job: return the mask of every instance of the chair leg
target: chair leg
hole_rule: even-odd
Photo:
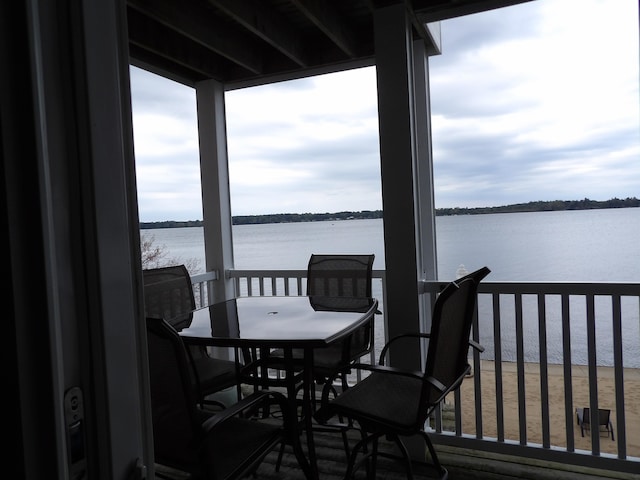
[[[346,427],[341,429],[341,430],[344,448],[347,459],[349,458],[350,451],[349,446]]]
[[[366,464],[369,466],[368,477],[371,480],[376,480],[377,467],[378,443],[379,436],[375,436],[372,443],[371,452],[369,456],[371,461]],[[406,480],[411,480],[410,478]]]
[[[446,480],[448,477],[448,471],[444,468],[440,462],[434,447],[427,433],[425,432],[420,432],[422,436],[429,451],[432,461],[433,465],[437,471],[440,476],[440,480]]]
[[[412,461],[410,456],[408,450],[405,445],[398,436],[394,436],[394,440],[404,459],[406,464],[407,480],[412,480],[413,476]]]
[[[277,472],[279,472],[285,448],[285,442],[283,441],[280,448],[277,460],[276,459],[275,470]]]
[[[380,434],[372,434],[367,436],[363,431],[362,433],[362,438],[353,448],[350,454],[344,479],[346,480],[351,478],[355,473],[362,463],[367,462],[366,468],[368,473],[367,478],[375,478],[375,455],[377,452],[377,440],[380,436]],[[362,449],[363,457],[360,461],[356,463],[357,456],[360,450]],[[367,453],[367,444],[372,443],[372,451]]]

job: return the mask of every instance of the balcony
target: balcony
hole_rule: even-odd
[[[481,356],[476,353],[470,360],[474,372],[432,420],[433,439],[451,464],[466,464],[465,471],[476,471],[479,478],[491,478],[490,471],[520,478],[558,477],[565,470],[571,479],[578,471],[600,478],[640,478],[640,388],[640,290],[637,284],[611,283],[525,283],[484,281],[479,287],[478,314],[472,335],[487,349]],[[306,270],[231,270],[226,275],[233,280],[240,295],[304,295]],[[615,440],[594,429],[585,431],[584,438],[576,422],[576,408],[610,409]],[[193,276],[194,290],[200,305],[207,305],[209,281],[218,277],[212,272]],[[373,290],[384,314],[385,271],[375,270]],[[386,319],[378,318],[376,325],[376,351],[384,344]],[[435,295],[445,283],[424,281],[425,295]]]

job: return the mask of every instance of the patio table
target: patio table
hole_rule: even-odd
[[[307,478],[318,479],[312,424],[313,363],[314,349],[326,348],[344,339],[373,320],[379,302],[374,298],[279,296],[260,296],[256,297],[242,297],[218,303],[193,311],[190,324],[179,332],[185,342],[220,347],[230,347],[242,349],[257,349],[264,352],[277,348],[284,352],[285,378],[289,402],[293,412],[297,412],[296,385],[296,371],[302,370],[302,420],[306,436],[308,459],[301,465]],[[303,351],[302,363],[293,357],[293,350]]]

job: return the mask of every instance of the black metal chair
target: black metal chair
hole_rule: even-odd
[[[337,297],[368,298],[372,297],[372,270],[375,257],[373,254],[312,254],[309,261],[307,271],[307,295],[315,297]],[[372,351],[374,343],[374,317],[371,322],[353,334],[349,339],[349,343],[337,345],[333,347],[316,351],[314,357],[314,375],[316,382],[322,384],[335,372],[337,368],[347,363],[353,363]],[[347,374],[340,377],[343,388],[347,388]]]
[[[199,408],[196,398],[196,393],[189,372],[190,367],[187,352],[180,336],[165,320],[157,318],[147,318],[147,342],[150,378],[154,451],[154,457],[158,471],[176,470],[192,480],[228,480],[241,478],[255,470],[266,455],[281,442],[294,436],[295,423],[284,396],[276,392],[256,392],[224,410],[215,412]],[[260,421],[250,417],[252,412],[261,407],[266,400],[278,403],[283,414],[283,423]],[[298,443],[294,443],[294,452],[299,462],[304,461],[304,455]]]
[[[341,298],[352,300],[362,299],[362,308],[369,307],[369,300],[372,294],[372,267],[375,258],[374,254],[312,254],[309,260],[307,270],[307,294],[314,309],[336,310],[339,306],[336,302]],[[345,365],[352,364],[371,351],[374,346],[374,333],[375,319],[372,315],[371,321],[344,340],[326,348],[314,350],[313,376],[317,384],[324,384],[331,375]],[[346,430],[347,426],[341,422],[327,427],[331,431],[337,429],[342,432],[345,454],[349,457],[349,448]],[[285,359],[283,351],[279,349],[269,353],[272,364],[276,366]],[[339,380],[344,391],[348,386],[348,370],[340,370]],[[301,364],[303,357],[303,351],[295,350],[292,352],[293,360]],[[284,451],[282,449],[277,464],[278,468]],[[336,396],[338,394],[332,383],[331,388]],[[350,308],[355,308],[351,302]]]
[[[380,355],[379,365],[356,364],[346,367],[370,373],[367,377],[335,398],[330,398],[330,378],[324,388],[320,408],[316,413],[316,418],[321,424],[339,414],[356,422],[363,438],[352,449],[345,478],[349,478],[364,462],[368,465],[370,478],[375,478],[376,457],[381,456],[405,460],[408,480],[413,478],[412,460],[400,436],[418,435],[422,437],[429,451],[431,461],[420,462],[434,469],[441,479],[448,478],[448,472],[441,464],[431,441],[424,429],[425,422],[447,395],[457,389],[471,368],[468,363],[468,350],[470,345],[481,352],[483,347],[470,339],[470,331],[476,309],[478,283],[491,271],[487,267],[483,268],[447,285],[438,296],[434,305],[431,333],[410,333],[395,337],[386,344]],[[425,371],[408,371],[388,366],[384,363],[390,345],[411,339],[415,342],[429,339]],[[378,451],[378,440],[382,437],[392,439],[400,450],[401,455]],[[363,457],[355,463],[361,452]]]
[[[307,274],[307,287],[306,292],[312,301],[332,303],[331,298],[345,297],[367,299],[372,296],[372,268],[375,256],[371,254],[312,254],[308,263]],[[368,324],[351,335],[348,340],[314,352],[314,379],[319,384],[324,384],[328,378],[340,367],[349,363],[353,363],[372,350],[374,343],[374,330],[375,322],[373,317]],[[270,358],[280,358],[284,355],[279,349],[270,353]],[[347,373],[340,377],[343,389],[347,387]],[[303,353],[299,351],[293,351],[293,359],[302,359]]]
[[[143,270],[145,307],[146,317],[164,318],[177,332],[190,325],[193,311],[196,307],[191,279],[187,268],[183,265],[170,266]],[[189,356],[193,381],[197,389],[198,399],[201,404],[207,403],[224,407],[224,403],[206,398],[211,395],[232,387],[236,387],[236,397],[241,398],[241,382],[239,378],[240,364],[235,360],[229,360],[217,358],[210,356],[206,347],[199,345],[187,345],[187,351]],[[239,353],[235,352],[237,358]]]

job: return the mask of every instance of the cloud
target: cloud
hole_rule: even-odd
[[[593,198],[603,200],[614,197],[637,196],[637,187],[640,183],[638,93],[638,48],[637,6],[630,2],[618,2],[615,9],[612,2],[563,0],[531,2],[510,8],[442,22],[442,37],[453,40],[444,46],[444,54],[430,60],[436,200],[436,207],[471,206],[489,206],[538,200]]]
[[[592,198],[598,200],[639,195],[640,178],[640,123],[638,87],[638,4],[633,0],[539,0],[507,8],[441,22],[443,54],[429,59],[436,207],[476,207],[544,200]],[[382,209],[375,68],[368,68],[227,92],[226,105],[232,214],[237,215]],[[140,215],[142,221],[202,218],[195,99],[194,90],[132,67],[134,127]]]

